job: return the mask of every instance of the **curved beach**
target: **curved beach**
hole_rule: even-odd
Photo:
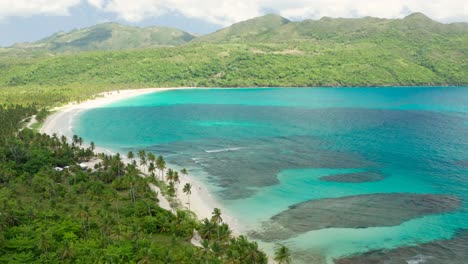
[[[175,88],[148,88],[132,90],[123,90],[101,93],[94,98],[80,103],[70,103],[52,110],[54,113],[47,117],[44,123],[41,127],[39,132],[51,135],[55,133],[60,136],[64,135],[70,139],[73,135],[73,124],[74,120],[80,113],[89,109],[102,107],[117,101],[151,93],[173,90],[192,89],[191,87],[179,87]],[[189,208],[187,195],[183,191],[181,187],[188,183],[192,185],[190,200],[190,210],[195,213],[198,219],[211,218],[211,214],[214,208],[223,208],[212,196],[204,185],[193,177],[189,175],[180,175],[180,186],[177,190],[177,198],[184,207]],[[239,233],[239,228],[234,218],[226,214],[225,210],[223,210],[223,219],[228,223],[235,233]],[[96,152],[112,154],[115,151],[97,146]],[[163,208],[168,209],[167,202],[163,196],[159,198],[165,200],[160,203]],[[126,153],[120,153],[124,162],[128,163],[132,162],[126,158]]]
[[[180,175],[182,180],[177,195],[181,205],[188,207],[188,199],[180,187],[189,182],[193,185],[190,207],[200,218],[211,217],[212,208],[221,208],[224,220],[239,233],[245,233],[258,241],[263,250],[271,254],[277,241],[290,245],[299,263],[315,263],[308,258],[319,258],[330,264],[335,259],[375,250],[401,248],[410,245],[421,245],[426,242],[451,239],[460,228],[466,228],[465,205],[459,202],[467,195],[459,186],[466,186],[464,177],[447,177],[438,173],[447,169],[464,176],[466,153],[458,151],[466,144],[465,106],[466,94],[464,89],[426,88],[395,88],[365,88],[329,89],[314,88],[227,89],[206,89],[152,93],[169,89],[148,89],[108,93],[97,99],[61,108],[47,120],[42,132],[72,136],[72,131],[88,140],[105,143],[109,149],[97,149],[102,152],[138,150],[138,146],[164,154],[174,169],[188,168],[193,176]],[[144,96],[107,106],[105,104],[137,95]],[[169,203],[160,196],[160,206],[171,210]],[[453,102],[459,102],[459,108],[446,108]],[[74,120],[80,119],[80,126],[73,128]],[[434,103],[435,94],[443,98]],[[447,251],[436,254],[443,259]],[[95,107],[85,115],[79,113]],[[137,132],[140,141],[134,139]]]

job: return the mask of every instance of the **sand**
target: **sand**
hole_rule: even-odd
[[[45,133],[51,135],[56,133],[59,137],[63,135],[69,138],[73,137],[73,120],[82,112],[88,109],[102,107],[113,102],[150,93],[172,90],[183,89],[189,89],[191,88],[149,88],[133,90],[124,90],[108,92],[100,94],[94,99],[87,100],[81,103],[71,103],[64,106],[53,109],[54,113],[47,118],[40,130],[41,133]],[[195,177],[188,175],[183,175],[179,172],[180,182],[177,186],[177,198],[182,205],[188,209],[189,207],[187,195],[183,191],[183,186],[187,183],[192,184],[190,199],[190,210],[195,213],[197,217],[201,220],[205,218],[211,218],[211,214],[214,208],[220,208],[223,213],[223,221],[229,224],[235,235],[240,234],[240,229],[235,218],[231,217],[213,197],[202,183],[197,181]],[[159,192],[160,206],[169,210],[171,209],[168,200],[161,195],[158,186],[149,186],[154,192]],[[95,152],[99,153],[116,154],[111,150],[97,146]],[[132,162],[126,158],[126,153],[120,153],[124,162],[129,163]]]

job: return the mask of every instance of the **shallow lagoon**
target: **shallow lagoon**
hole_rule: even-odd
[[[246,232],[261,231],[272,217],[288,210],[292,206],[309,201],[331,198],[342,198],[370,194],[384,194],[395,193],[448,195],[459,200],[458,208],[448,211],[435,209],[394,226],[378,226],[355,228],[330,227],[305,232],[271,243],[261,242],[267,249],[277,242],[285,243],[291,247],[301,261],[308,262],[312,259],[331,262],[335,258],[373,250],[412,246],[433,241],[450,241],[457,233],[468,227],[468,125],[468,88],[432,87],[409,88],[313,88],[223,89],[178,90],[145,95],[84,112],[75,123],[74,131],[86,140],[92,140],[99,145],[123,152],[143,148],[165,156],[170,163],[187,168],[207,186],[231,215],[235,216]],[[344,175],[362,175],[368,173],[378,175],[377,180],[357,182],[343,180]],[[362,218],[373,217],[368,209],[362,211]],[[297,220],[306,222],[314,217],[300,214],[302,219]],[[334,176],[340,180],[322,180],[327,176]],[[418,200],[406,209],[418,208]],[[458,237],[455,243],[468,243]],[[381,206],[385,208],[385,199],[381,199]]]

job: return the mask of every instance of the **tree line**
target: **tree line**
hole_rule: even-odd
[[[170,170],[163,176],[160,171],[157,176],[154,168],[161,170],[166,166],[163,158],[141,152],[140,164],[148,158],[149,162],[144,171],[155,176],[144,178],[134,162],[125,164],[120,155],[110,155],[95,153],[95,144],[83,148],[83,140],[77,136],[70,140],[63,136],[40,134],[28,129],[17,130],[21,127],[21,120],[38,112],[33,108],[16,106],[0,107],[0,120],[12,121],[12,126],[0,131],[0,262],[11,263],[193,263],[267,263],[268,258],[258,245],[244,236],[234,237],[230,228],[223,220],[220,209],[214,209],[211,219],[198,221],[190,211],[178,208],[171,212],[158,206],[158,196],[148,188],[148,183],[156,183],[170,195],[174,195],[170,188],[177,188],[178,171]],[[278,247],[277,259],[281,263],[290,263],[289,251]],[[190,244],[195,232],[201,236],[201,248]],[[85,170],[78,164],[94,160],[95,165]],[[191,186],[183,186],[185,194],[190,195]]]

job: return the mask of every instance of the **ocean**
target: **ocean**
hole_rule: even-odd
[[[164,91],[127,99],[83,112],[74,121],[73,132],[96,144],[122,153],[144,149],[164,156],[171,165],[188,168],[190,173],[206,186],[227,213],[235,218],[242,230],[269,252],[278,244],[284,244],[291,248],[296,263],[441,263],[465,263],[468,252],[468,87],[382,87],[378,88],[285,88],[195,89]]]

